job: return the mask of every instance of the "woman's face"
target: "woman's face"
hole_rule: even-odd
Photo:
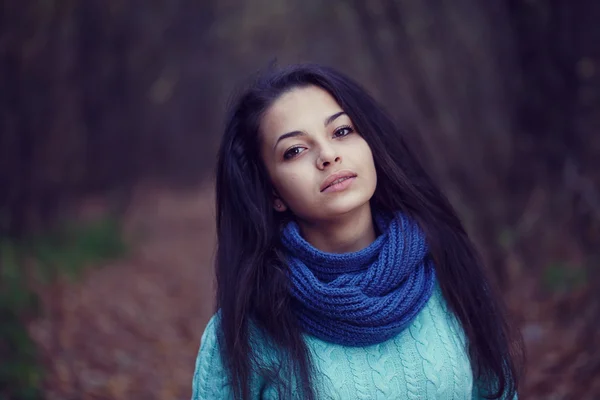
[[[308,222],[326,221],[363,207],[369,207],[369,202],[375,190],[377,178],[372,153],[367,143],[355,129],[351,120],[328,92],[316,86],[309,86],[294,89],[281,95],[266,112],[261,123],[261,151],[263,160],[275,190],[274,197],[274,206],[279,212],[289,208],[295,216]]]

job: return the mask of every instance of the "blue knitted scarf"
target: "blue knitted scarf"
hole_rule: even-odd
[[[349,346],[364,346],[383,342],[395,336],[407,327],[425,305],[432,293],[435,281],[434,265],[429,255],[425,235],[415,222],[399,212],[392,216],[376,215],[375,222],[381,233],[368,247],[356,252],[340,254],[326,253],[315,248],[301,237],[298,224],[292,221],[284,227],[282,240],[291,276],[291,293],[295,299],[294,310],[304,330],[308,333],[328,342]]]

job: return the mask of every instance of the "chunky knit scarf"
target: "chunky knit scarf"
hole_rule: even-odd
[[[283,230],[282,243],[285,249],[291,276],[291,292],[295,300],[294,309],[304,330],[308,333],[328,342],[349,346],[364,346],[383,342],[397,335],[408,325],[425,305],[432,293],[435,281],[434,266],[429,254],[425,236],[416,223],[400,212],[392,216],[377,215],[375,221],[381,233],[368,247],[356,252],[340,254],[326,253],[318,250],[301,237],[297,223],[289,222]]]

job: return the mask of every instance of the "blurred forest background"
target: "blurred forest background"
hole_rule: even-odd
[[[600,24],[600,1],[519,0],[371,0],[133,1],[5,0],[0,13],[0,399],[187,399],[202,328],[213,311],[212,258],[214,247],[214,207],[211,183],[225,102],[230,92],[242,79],[276,58],[280,64],[310,60],[335,66],[359,81],[375,95],[407,131],[421,157],[460,213],[501,288],[528,347],[528,371],[521,399],[600,399]]]

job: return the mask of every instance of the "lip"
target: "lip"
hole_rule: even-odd
[[[325,179],[321,185],[320,190],[322,192],[323,192],[329,187],[330,187],[333,182],[341,178],[354,178],[358,175],[357,174],[349,170],[344,170],[336,172],[330,175]]]

